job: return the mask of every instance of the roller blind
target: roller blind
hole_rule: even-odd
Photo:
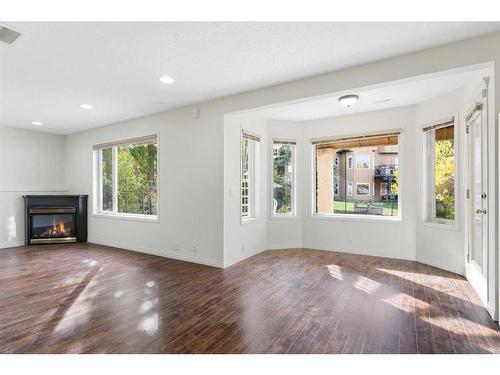
[[[288,145],[296,145],[296,141],[292,140],[285,140],[273,139],[273,144]]]
[[[97,150],[107,148],[113,147],[124,146],[132,144],[142,144],[157,143],[158,135],[154,134],[156,135],[151,135],[140,137],[131,138],[129,139],[112,142],[110,142],[99,144],[93,146],[93,150]]]
[[[401,132],[400,130],[395,130],[390,132],[384,133],[372,134],[360,136],[344,137],[330,138],[312,139],[310,144],[325,147],[339,148],[344,147],[359,147],[379,145],[397,145],[399,136]]]
[[[251,140],[256,142],[260,142],[260,136],[251,133],[245,130],[242,130],[242,138],[245,139]]]
[[[428,124],[424,127],[423,126],[423,131],[426,132],[432,130],[444,128],[452,126],[454,126],[455,122],[455,118],[453,116],[448,118],[444,119]]]

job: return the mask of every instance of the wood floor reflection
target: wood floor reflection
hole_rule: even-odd
[[[303,249],[267,251],[225,270],[92,244],[4,249],[0,253],[0,352],[6,353],[500,353],[500,333],[466,280],[460,276],[416,262]]]

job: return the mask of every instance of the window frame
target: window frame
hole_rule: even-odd
[[[93,190],[95,199],[93,201],[93,216],[97,217],[140,221],[149,222],[160,222],[160,132],[153,134],[120,140],[99,144],[93,146]],[[157,145],[156,158],[156,169],[157,215],[126,213],[118,211],[118,170],[117,166],[118,160],[117,148],[125,144],[144,144],[149,143],[148,140],[155,140]],[[112,148],[112,187],[113,191],[112,206],[113,210],[103,210],[103,195],[102,172],[102,150]]]
[[[365,170],[370,169],[372,165],[371,155],[361,154],[356,154],[355,157],[355,165],[356,169],[360,169]],[[368,159],[367,167],[359,167],[358,164],[358,157],[367,157]]]
[[[368,182],[356,182],[356,196],[371,196],[372,189],[371,187],[372,183]],[[358,194],[358,185],[367,185],[368,187],[368,193],[366,194]]]
[[[239,157],[240,161],[239,174],[239,200],[240,222],[242,224],[249,223],[257,220],[258,216],[257,204],[258,202],[258,188],[259,180],[257,176],[257,156],[259,153],[256,149],[261,144],[261,137],[245,129],[241,129],[239,141],[240,146]],[[243,140],[246,136],[255,138],[254,140],[247,138],[249,146],[252,146],[249,148],[248,167],[249,172],[248,185],[248,216],[243,216],[243,196],[242,192],[243,178],[243,158],[242,149]]]
[[[389,222],[400,225],[403,221],[403,208],[404,204],[403,199],[404,195],[406,171],[401,171],[400,166],[405,163],[406,158],[405,147],[405,136],[403,128],[392,128],[390,129],[383,129],[373,132],[366,132],[355,134],[342,134],[325,137],[309,139],[310,154],[312,159],[311,162],[311,177],[310,181],[311,185],[310,195],[311,201],[310,212],[309,214],[311,219],[320,220],[331,220],[367,222]],[[316,213],[316,173],[317,169],[316,160],[316,143],[323,141],[350,138],[359,138],[382,134],[390,134],[393,133],[398,136],[398,168],[400,171],[398,182],[398,216],[386,216],[359,214],[331,213]],[[354,181],[346,181],[346,196],[354,196]],[[353,187],[352,195],[348,195],[348,188],[350,182]],[[348,160],[346,168],[347,169],[354,169],[354,164],[349,168]],[[346,159],[350,158],[354,161],[353,155],[347,155]]]
[[[297,140],[292,138],[280,137],[271,137],[270,143],[271,147],[270,174],[270,188],[271,192],[270,199],[271,202],[270,207],[270,214],[272,219],[285,219],[296,218],[298,217],[297,210],[297,165]],[[292,161],[293,172],[292,189],[292,208],[291,213],[274,213],[274,205],[273,201],[274,197],[274,191],[273,187],[274,181],[274,177],[273,172],[274,168],[274,143],[281,143],[285,144],[289,144],[293,142]]]
[[[354,182],[352,181],[347,181],[347,196],[354,196]]]
[[[354,159],[352,153],[351,155],[347,155],[347,169],[353,169],[354,163]]]
[[[423,133],[423,197],[423,222],[428,225],[446,226],[454,229],[458,229],[459,217],[459,210],[458,201],[459,197],[458,190],[459,168],[457,168],[459,161],[459,150],[460,146],[459,139],[459,130],[458,115],[456,114],[435,122],[426,124],[422,127]],[[435,198],[436,194],[435,185],[435,130],[445,126],[439,126],[445,123],[453,120],[454,132],[454,219],[446,219],[436,217],[436,203]],[[430,130],[425,130],[427,127],[435,126]]]

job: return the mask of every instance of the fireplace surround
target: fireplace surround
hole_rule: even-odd
[[[87,195],[24,195],[25,211],[25,245],[54,244],[82,242],[87,242]]]

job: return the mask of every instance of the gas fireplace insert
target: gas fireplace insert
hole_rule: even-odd
[[[24,196],[26,221],[26,245],[49,244],[83,242],[87,241],[87,195],[28,195]]]

